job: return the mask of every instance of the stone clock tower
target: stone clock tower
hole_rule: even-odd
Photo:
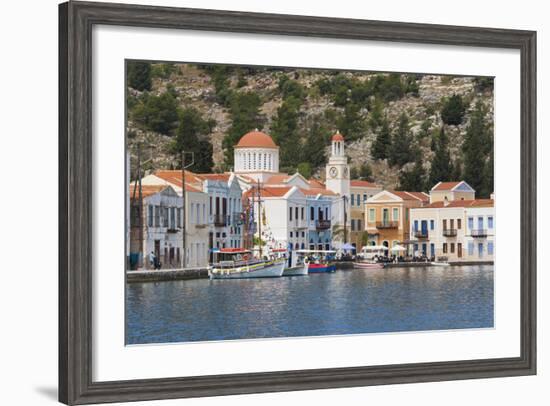
[[[344,137],[338,132],[332,136],[331,154],[326,168],[326,188],[342,196],[346,196],[349,200],[350,192],[350,172],[347,158],[345,154],[344,145]]]

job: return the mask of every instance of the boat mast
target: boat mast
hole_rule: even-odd
[[[261,259],[262,257],[262,244],[261,223],[261,201],[260,182],[258,178],[257,183],[257,187],[258,207],[258,223],[259,243],[259,255]]]

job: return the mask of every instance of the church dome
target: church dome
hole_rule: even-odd
[[[331,139],[333,142],[338,141],[344,141],[344,137],[337,131],[332,137]]]
[[[235,146],[235,148],[268,148],[277,149],[278,147],[270,136],[256,129],[245,134],[239,141]]]

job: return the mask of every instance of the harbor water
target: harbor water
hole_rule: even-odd
[[[180,342],[335,335],[476,328],[489,328],[494,326],[494,296],[493,265],[473,265],[471,266],[390,268],[378,270],[339,270],[333,273],[302,276],[260,279],[212,280],[203,279],[159,282],[129,283],[126,288],[126,344],[170,343]]]

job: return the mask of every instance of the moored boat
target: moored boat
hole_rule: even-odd
[[[208,268],[209,279],[232,279],[255,278],[263,278],[278,277],[282,276],[284,269],[286,263],[284,259],[263,259],[253,258],[249,250],[225,248],[214,253],[216,257],[222,257],[219,261],[214,263]]]
[[[335,272],[336,268],[335,264],[331,259],[334,255],[336,251],[330,250],[302,250],[293,251],[302,254],[307,258],[305,262],[308,262],[308,273],[320,273]]]
[[[285,267],[282,276],[303,276],[308,274],[308,266],[307,261],[305,257],[302,252],[296,251],[292,251],[289,253],[285,248],[281,248],[277,249],[272,249],[271,254],[276,258],[283,258],[285,261]]]
[[[383,269],[385,264],[381,263],[363,261],[357,261],[359,262],[354,262],[354,268],[363,269]]]

